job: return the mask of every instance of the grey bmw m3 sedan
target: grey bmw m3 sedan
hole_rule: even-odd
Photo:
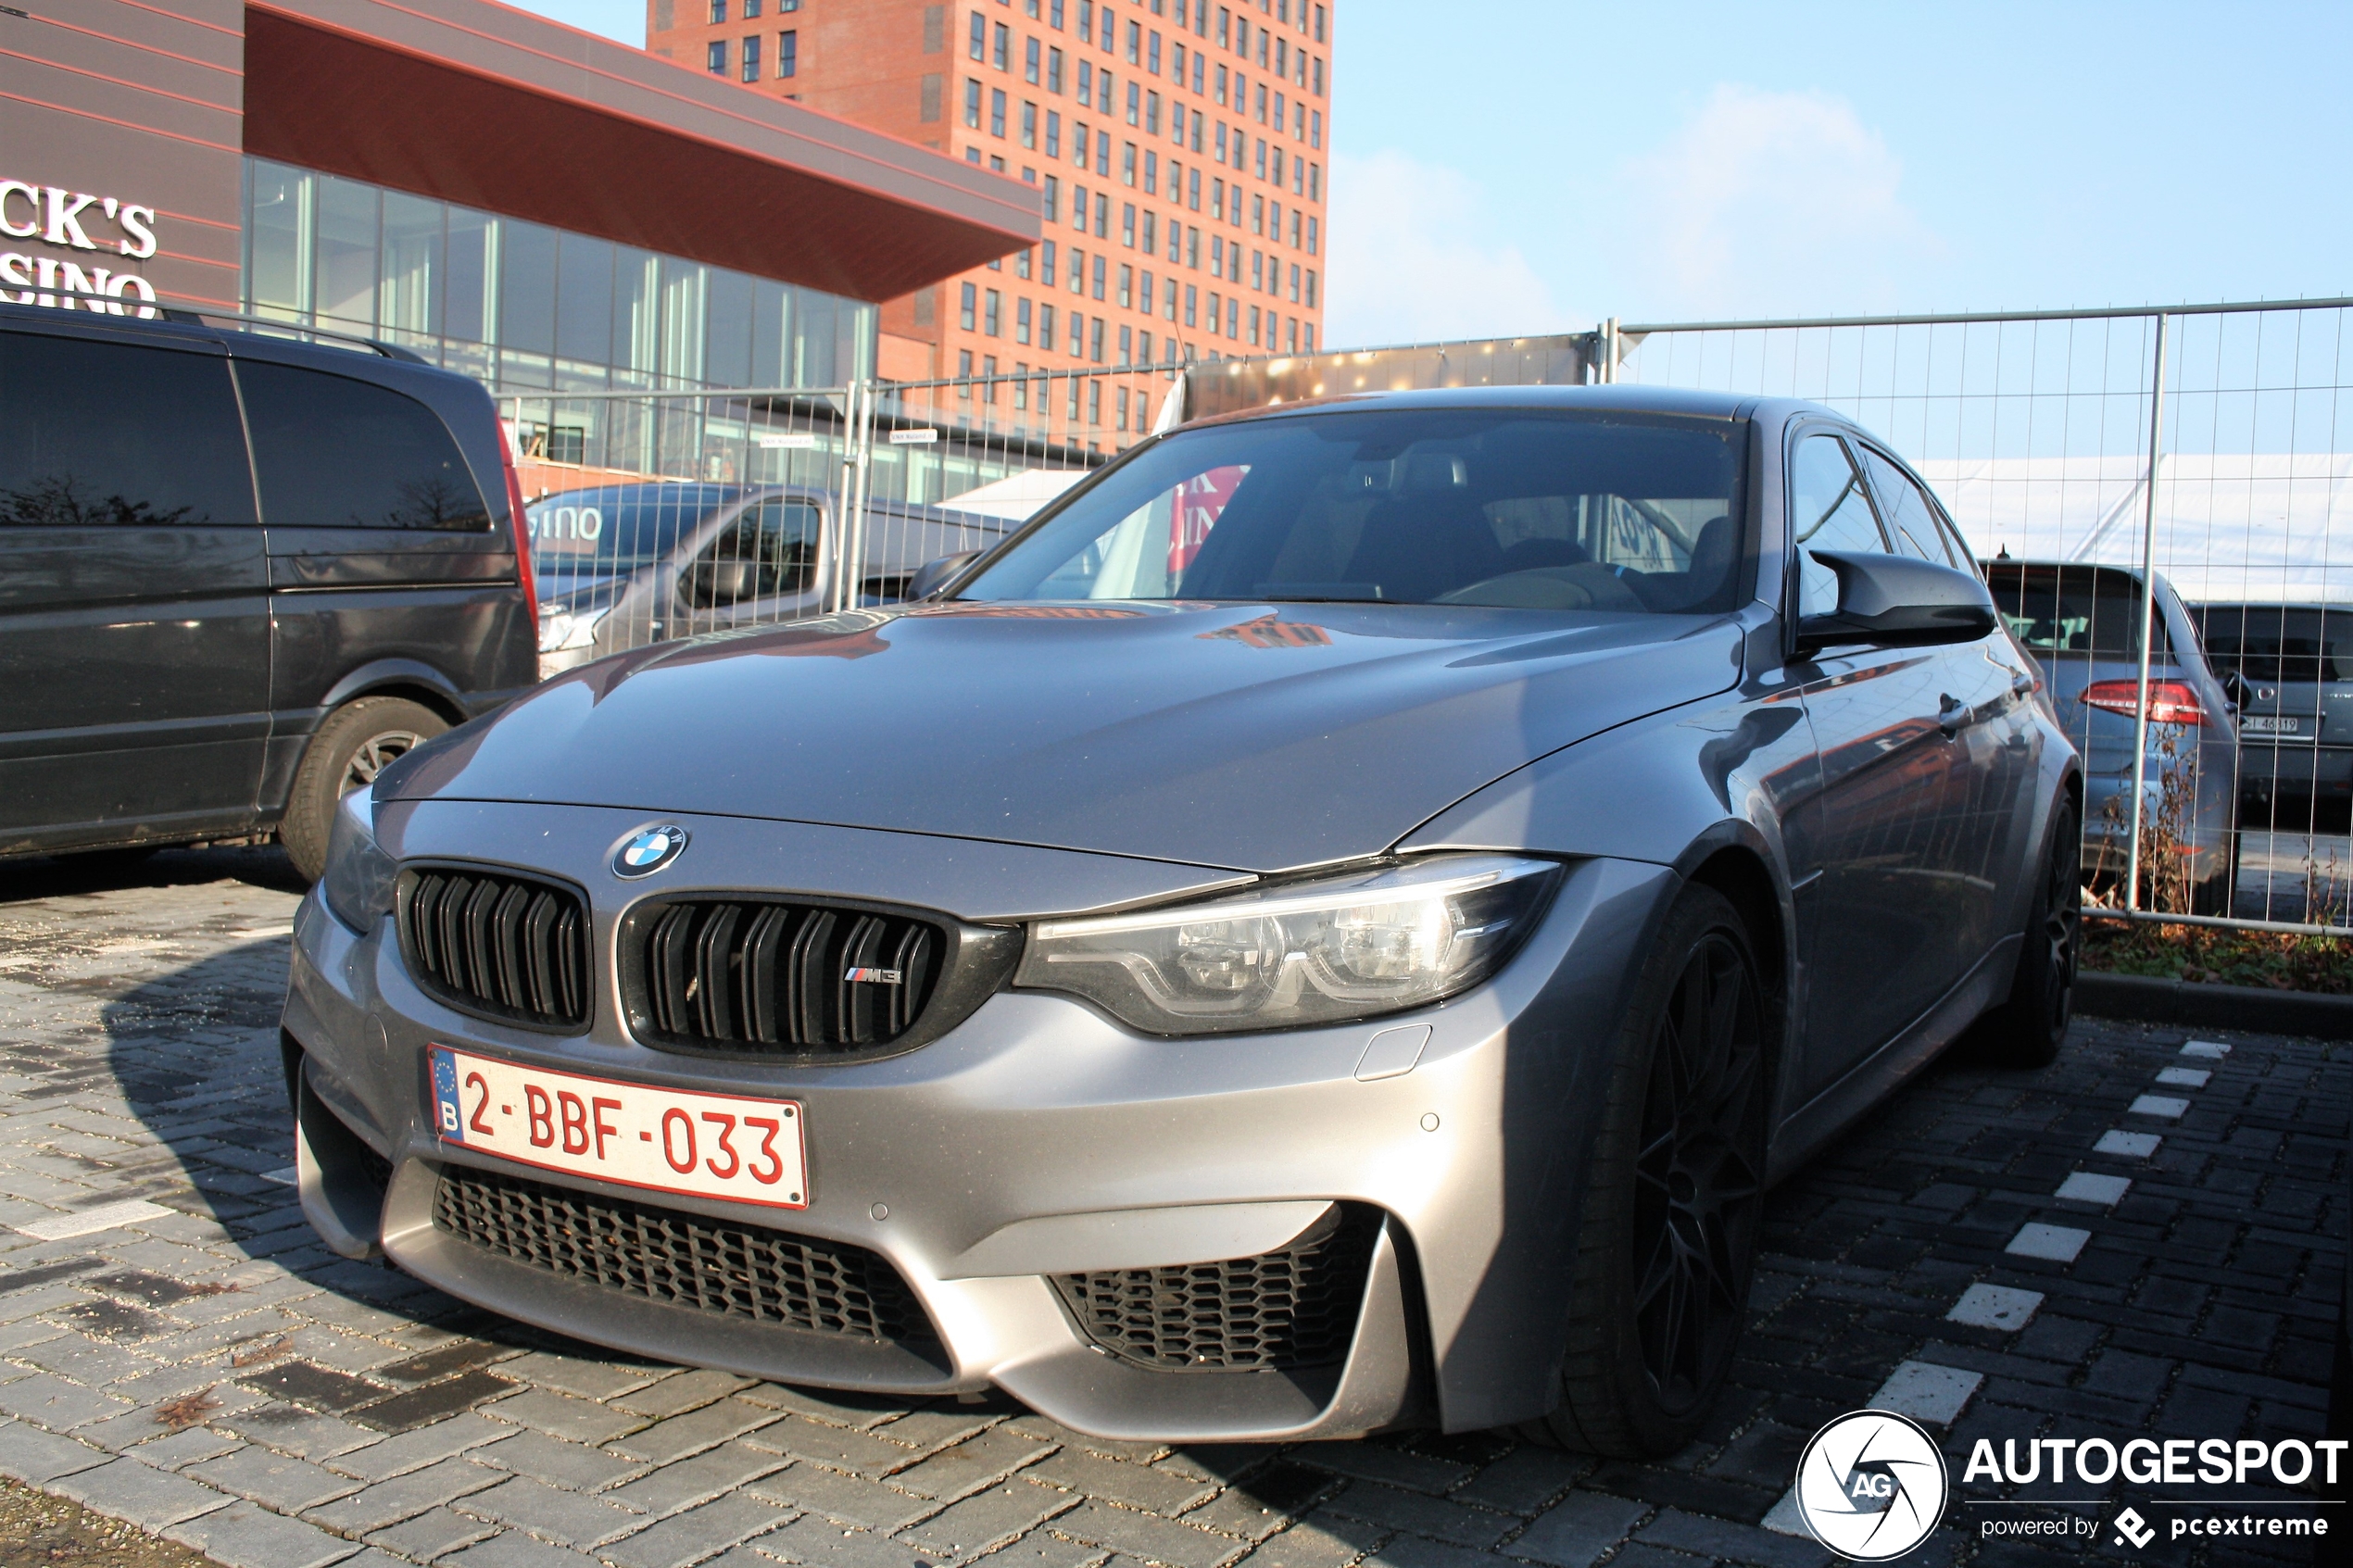
[[[325,878],[301,908],[284,1030],[304,1210],[337,1251],[378,1256],[461,1298],[607,1347],[786,1382],[908,1396],[997,1390],[1102,1437],[1248,1441],[1504,1425],[1605,1454],[1670,1451],[1701,1424],[1741,1335],[1765,1191],[1966,1031],[2007,1063],[2047,1063],[2065,1037],[2074,970],[2080,765],[1948,518],[1900,460],[1838,413],[1807,404],[1623,387],[1401,393],[1298,404],[1185,426],[1139,445],[978,559],[941,565],[910,603],[643,648],[589,664],[411,753],[344,803]]]

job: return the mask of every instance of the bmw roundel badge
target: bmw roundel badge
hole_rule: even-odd
[[[688,840],[686,830],[673,824],[664,824],[640,830],[623,840],[614,852],[610,866],[615,875],[624,878],[636,878],[650,874],[672,863],[683,850]]]

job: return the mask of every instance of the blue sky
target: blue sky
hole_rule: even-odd
[[[1607,314],[1631,320],[2013,308],[2353,295],[2353,99],[2343,75],[2353,50],[2353,6],[2134,5],[1625,5],[1533,0],[1337,0],[1328,342],[1343,345],[1584,329]],[[643,0],[523,0],[528,8],[641,44]]]

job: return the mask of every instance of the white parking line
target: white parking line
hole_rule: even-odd
[[[2112,1129],[2103,1134],[2095,1146],[2095,1152],[2132,1159],[2148,1159],[2154,1155],[2163,1141],[2159,1135]]]
[[[2022,1226],[2004,1250],[2009,1254],[2072,1264],[2090,1238],[2091,1233],[2085,1230],[2040,1223],[2028,1223]]]
[[[2128,1107],[2130,1113],[2166,1119],[2178,1119],[2185,1113],[2190,1102],[2185,1098],[2152,1095],[2141,1095]]]
[[[1971,1285],[1945,1316],[1947,1322],[2015,1333],[2025,1327],[2045,1299],[2043,1293],[1983,1284]]]
[[[2053,1195],[2059,1199],[2086,1202],[2111,1207],[2122,1198],[2132,1185],[2130,1178],[2079,1171],[2070,1173]]]
[[[1869,1408],[1890,1411],[1921,1421],[1950,1426],[1984,1379],[1981,1373],[1915,1361],[1901,1362],[1870,1399]]]
[[[2160,1085],[2196,1089],[2205,1087],[2211,1078],[2210,1070],[2189,1068],[2171,1067],[2161,1070],[2155,1080]]]
[[[44,1240],[57,1240],[87,1235],[144,1221],[173,1215],[177,1211],[145,1199],[133,1199],[114,1203],[14,1227],[23,1235]]]
[[[2182,1047],[2181,1055],[2213,1060],[2219,1060],[2228,1055],[2233,1047],[2229,1044],[2198,1040],[2190,1040]]]

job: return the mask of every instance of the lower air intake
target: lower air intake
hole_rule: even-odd
[[[1089,1341],[1124,1360],[1162,1370],[1207,1372],[1310,1369],[1343,1361],[1354,1336],[1382,1214],[1375,1207],[1340,1205],[1282,1250],[1253,1257],[1195,1264],[1059,1275],[1053,1283]]]
[[[724,1222],[499,1173],[453,1166],[444,1169],[436,1192],[433,1216],[436,1228],[487,1251],[551,1273],[658,1302],[724,1317],[890,1342],[921,1351],[937,1347],[937,1331],[902,1277],[885,1259],[861,1247]]]

